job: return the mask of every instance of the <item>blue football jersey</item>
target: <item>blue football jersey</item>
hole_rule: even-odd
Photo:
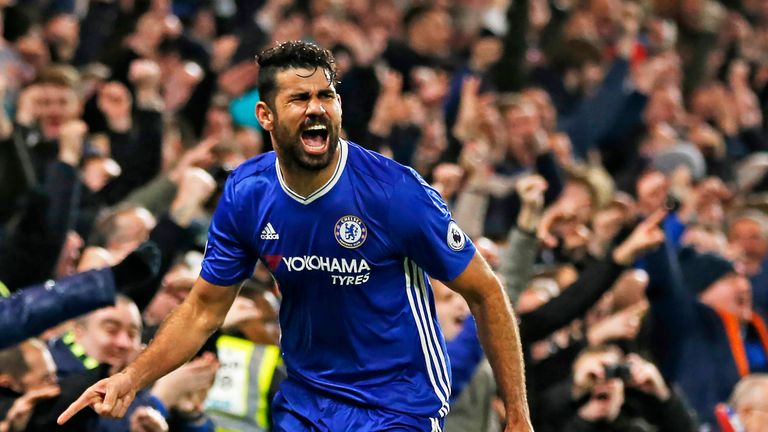
[[[226,286],[236,284],[251,275],[258,259],[268,265],[282,292],[280,315],[282,352],[289,375],[320,394],[361,405],[429,417],[442,417],[448,414],[451,382],[449,361],[435,311],[433,294],[427,275],[449,282],[464,270],[476,251],[472,243],[454,222],[444,201],[414,170],[341,139],[338,149],[340,157],[332,178],[308,198],[299,196],[284,183],[273,151],[245,162],[230,175],[211,224],[201,276],[210,283]]]

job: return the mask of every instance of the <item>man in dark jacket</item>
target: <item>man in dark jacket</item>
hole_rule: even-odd
[[[112,267],[79,273],[68,277],[21,289],[9,298],[0,298],[0,348],[7,347],[41,333],[47,329],[67,320],[81,315],[99,308],[114,304],[116,294],[120,292],[131,297],[141,295],[142,283],[156,275],[159,267],[159,250],[151,243],[144,243],[120,263]]]
[[[750,373],[768,371],[768,332],[764,318],[753,310],[751,288],[747,277],[734,269],[733,265],[723,257],[713,254],[700,254],[685,248],[678,256],[673,245],[668,244],[648,256],[649,286],[647,292],[650,302],[656,355],[665,378],[679,386],[704,424],[715,425],[714,408],[717,403],[725,401],[740,378]]]

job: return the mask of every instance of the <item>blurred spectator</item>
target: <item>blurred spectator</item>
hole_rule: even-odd
[[[734,389],[729,400],[729,404],[735,412],[737,417],[732,422],[730,426],[736,428],[741,426],[744,432],[758,432],[764,428],[768,421],[768,406],[765,405],[768,400],[768,375],[764,374],[750,374],[741,379]]]
[[[624,355],[617,346],[605,345],[585,349],[573,364],[573,383],[570,393],[575,402],[573,415],[563,423],[562,431],[626,431],[630,430],[685,431],[695,431],[694,423],[683,404],[668,387],[657,368],[653,364],[634,354]]]
[[[654,353],[663,374],[698,411],[706,426],[714,423],[711,405],[724,402],[741,375],[766,369],[759,323],[768,307],[767,237],[768,13],[757,1],[709,0],[635,2],[631,0],[546,1],[260,1],[139,0],[135,1],[0,0],[0,109],[0,295],[16,293],[0,302],[0,346],[10,346],[60,321],[112,303],[116,292],[128,295],[140,309],[145,340],[187,293],[223,181],[236,166],[271,149],[253,114],[259,70],[253,56],[274,40],[309,39],[335,53],[340,81],[336,87],[346,109],[341,136],[416,169],[444,197],[459,224],[489,258],[521,312],[521,331],[529,360],[529,400],[537,430],[563,430],[548,423],[552,403],[571,403],[570,395],[554,393],[582,348],[612,342],[643,354]],[[471,315],[448,343],[455,364],[453,405],[446,430],[499,430],[493,415],[493,381],[480,352],[457,349],[473,339]],[[120,427],[138,430],[214,427],[202,413],[204,393],[218,363],[202,356],[158,388],[169,405],[168,425],[145,408]],[[257,347],[276,345],[280,332],[272,317],[279,299],[266,294],[239,300],[224,331]],[[652,217],[661,206],[670,210],[662,223],[668,245],[627,268],[612,261],[637,219]],[[28,420],[29,431],[50,431],[52,421],[39,411],[54,411],[76,388],[107,373],[94,368],[54,397],[29,391],[11,413],[17,428]],[[161,257],[156,277],[107,269],[75,272],[116,265],[148,237],[158,245]],[[615,421],[601,423],[607,430],[626,421],[641,428],[624,404]],[[759,379],[746,378],[738,401],[760,392]],[[757,425],[759,408],[735,414]],[[16,364],[26,358],[29,342],[17,347]],[[73,429],[88,430],[91,419],[84,418]],[[743,328],[739,341],[728,326]],[[42,337],[67,331],[67,323]],[[712,379],[696,379],[690,367]],[[578,409],[567,415],[579,424]]]
[[[715,425],[714,408],[719,401],[725,401],[739,378],[751,372],[762,372],[768,367],[768,337],[763,316],[754,311],[750,283],[745,275],[735,270],[732,263],[716,254],[701,254],[690,249],[681,250],[680,255],[667,243],[666,246],[649,255],[648,271],[650,278],[648,290],[654,334],[653,347],[665,377],[680,387],[704,424]],[[691,371],[695,364],[696,372]]]

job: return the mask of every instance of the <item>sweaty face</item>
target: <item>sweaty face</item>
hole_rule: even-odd
[[[327,167],[333,159],[337,149],[341,125],[341,103],[335,89],[323,69],[307,69],[301,68],[282,71],[276,74],[277,92],[275,99],[273,136],[276,142],[276,150],[281,161],[288,167],[295,167],[310,171],[318,171]]]

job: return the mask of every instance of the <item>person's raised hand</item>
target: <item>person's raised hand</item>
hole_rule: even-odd
[[[645,253],[659,246],[664,241],[665,235],[661,223],[667,215],[667,211],[662,209],[657,210],[637,225],[630,235],[618,246],[614,249],[612,256],[615,263],[622,265],[631,265],[634,261]]]
[[[553,248],[557,246],[559,241],[554,233],[554,228],[558,223],[572,221],[576,219],[576,215],[574,211],[563,205],[554,205],[546,210],[537,228],[537,237],[546,248]]]
[[[174,168],[169,175],[169,179],[174,183],[179,184],[184,174],[188,168],[192,167],[209,168],[216,160],[213,151],[216,146],[219,142],[219,137],[211,136],[202,140],[195,146],[188,150],[183,154]]]
[[[248,321],[261,318],[262,315],[254,301],[242,296],[238,296],[234,301],[224,320],[222,327],[224,329],[236,329],[242,324]]]
[[[37,403],[45,399],[49,399],[60,395],[60,387],[56,384],[52,384],[29,391],[15,400],[6,414],[5,419],[0,424],[0,430],[3,430],[4,424],[8,431],[21,431],[26,429],[32,414]]]
[[[171,215],[176,223],[184,227],[188,226],[201,207],[216,189],[216,182],[210,174],[201,168],[192,167],[186,169],[182,175],[179,184],[176,196],[171,205]]]
[[[64,424],[77,413],[83,409],[90,406],[98,415],[113,418],[120,418],[124,416],[128,408],[134,399],[138,390],[132,377],[129,372],[125,371],[99,381],[90,387],[58,417],[57,422],[60,426]]]
[[[128,78],[138,89],[143,89],[147,88],[154,89],[158,89],[160,84],[161,77],[161,73],[159,65],[155,61],[146,59],[136,59],[130,63]]]
[[[62,125],[59,132],[59,160],[72,166],[76,167],[79,165],[82,155],[84,137],[88,130],[87,124],[80,120],[70,120]]]
[[[642,317],[647,311],[649,306],[647,301],[640,301],[594,324],[588,329],[587,336],[590,345],[595,346],[600,345],[615,340],[633,340],[637,335],[640,329],[642,321]]]
[[[519,228],[529,232],[535,232],[539,223],[544,206],[544,194],[548,186],[546,180],[539,175],[530,175],[524,177],[517,181],[515,185],[516,191],[521,201],[521,205],[517,220],[518,229]]]
[[[459,165],[451,163],[441,163],[433,169],[433,185],[436,189],[446,201],[450,200],[459,190],[461,186],[461,182],[464,176],[464,171]]]
[[[169,430],[169,426],[167,422],[160,412],[153,408],[148,406],[141,406],[134,411],[130,418],[130,432],[166,432]]]
[[[627,355],[626,360],[630,367],[630,379],[628,386],[635,388],[645,393],[653,395],[660,400],[664,401],[668,400],[671,394],[669,387],[666,384],[659,370],[653,363],[649,362],[635,353]]]
[[[208,389],[213,383],[219,364],[215,356],[211,352],[206,352],[158,380],[152,388],[152,393],[160,399],[168,408],[173,408],[186,394]]]
[[[132,98],[129,91],[125,85],[116,81],[112,81],[105,84],[99,91],[97,102],[98,107],[106,118],[110,128],[118,132],[126,132],[131,126],[131,120]]]

